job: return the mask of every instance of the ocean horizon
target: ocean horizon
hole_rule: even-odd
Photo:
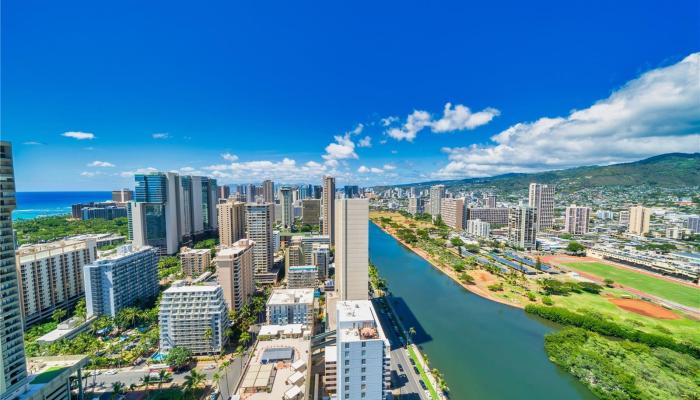
[[[48,216],[65,215],[71,213],[71,205],[77,203],[95,201],[104,201],[111,200],[111,191],[67,191],[45,192],[16,192],[17,207],[12,214],[12,220],[25,220]]]

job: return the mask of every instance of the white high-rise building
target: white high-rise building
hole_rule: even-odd
[[[159,313],[160,341],[160,349],[162,353],[166,353],[176,346],[187,348],[195,355],[219,354],[227,341],[225,331],[229,324],[228,314],[221,286],[210,284],[203,285],[174,285],[163,292]]]
[[[294,213],[293,202],[292,189],[289,187],[282,187],[280,190],[282,210],[282,213],[281,217],[282,221],[282,225],[287,228],[292,228],[294,221]]]
[[[157,250],[149,246],[135,249],[130,245],[123,245],[117,249],[116,254],[99,259],[83,268],[87,314],[91,316],[108,315],[114,318],[121,309],[132,306],[139,302],[145,302],[156,297],[159,291],[158,270],[157,266],[158,260]]]
[[[441,215],[441,210],[442,200],[445,196],[445,185],[435,185],[430,188],[430,207],[429,212],[432,216],[434,220],[437,216]]]
[[[572,205],[567,207],[565,213],[565,231],[575,235],[583,235],[588,233],[588,227],[590,218],[591,210],[589,207],[583,207]]]
[[[336,289],[340,295],[340,300],[368,300],[368,262],[369,258],[368,251],[368,220],[369,204],[367,199],[337,199],[335,203],[336,214],[335,223],[335,235],[336,239],[335,252],[335,271]]]
[[[474,220],[467,220],[466,230],[468,234],[473,236],[480,237],[485,237],[483,238],[489,237],[490,233],[490,223],[476,219]]]
[[[536,210],[530,207],[515,207],[510,209],[509,215],[508,236],[508,242],[513,246],[526,249],[532,249],[536,248],[537,218]]]
[[[424,199],[421,198],[411,197],[408,202],[408,212],[413,215],[414,215],[425,212],[424,205]]]
[[[555,189],[554,185],[531,183],[529,189],[529,195],[528,204],[530,208],[534,208],[537,215],[537,227],[538,231],[548,229],[552,227],[554,216],[554,199]]]
[[[337,398],[354,400],[375,399],[387,399],[390,393],[390,346],[380,323],[375,309],[370,301],[366,300],[358,301],[339,301],[336,308],[337,316],[337,342],[335,347],[337,356]]]
[[[20,283],[20,302],[22,310],[25,329],[37,323],[50,318],[53,312],[60,308],[66,311],[74,306],[77,301],[84,297],[83,267],[97,259],[97,250],[95,237],[83,239],[70,239],[41,244],[25,245],[16,250],[16,262]]]
[[[628,232],[634,234],[643,235],[649,232],[650,223],[651,209],[650,208],[646,208],[640,205],[641,206],[635,206],[630,208],[629,213],[629,221]]]
[[[335,220],[335,178],[330,176],[324,176],[323,181],[323,189],[321,201],[321,217],[322,231],[323,235],[329,236],[331,245],[335,245],[335,230],[333,225]]]
[[[234,200],[236,199],[231,198],[217,205],[218,215],[219,237],[219,244],[223,246],[229,246],[241,239],[245,238],[245,203]]]
[[[274,289],[271,294],[266,306],[267,323],[274,325],[299,324],[310,326],[313,324],[314,312],[314,289],[308,288],[299,288],[295,289]]]
[[[254,269],[256,276],[262,274],[267,274],[270,270],[274,262],[272,230],[273,204],[269,203],[248,203],[246,206],[246,220],[247,238],[253,240],[255,244],[253,252],[253,257]]]
[[[241,239],[231,246],[219,248],[214,261],[216,265],[217,275],[217,279],[222,289],[224,298],[229,311],[240,311],[242,306],[249,302],[253,295],[255,290],[254,275],[254,249],[256,243],[248,239]]]
[[[694,233],[700,233],[700,217],[696,216],[689,216],[687,220],[686,225],[688,229],[689,229]]]

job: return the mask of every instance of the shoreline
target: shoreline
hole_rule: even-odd
[[[479,287],[476,284],[472,285],[468,285],[460,281],[458,277],[454,271],[444,268],[431,259],[431,258],[426,252],[419,248],[410,245],[397,237],[372,219],[369,220],[381,230],[390,236],[402,245],[410,250],[427,262],[433,267],[451,279],[463,288],[474,294],[486,299],[492,301],[519,309],[525,309],[524,305],[516,304],[507,301],[493,296],[490,292]]]

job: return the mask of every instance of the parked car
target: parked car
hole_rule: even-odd
[[[421,387],[425,390],[427,390],[427,387],[424,381],[422,380],[423,379],[419,380],[419,383]]]
[[[398,367],[399,371],[403,373],[404,371],[404,369],[402,365],[400,364],[398,364]]]

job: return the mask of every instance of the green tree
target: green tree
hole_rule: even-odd
[[[158,373],[158,389],[160,392],[163,383],[168,379],[169,375],[169,373],[164,369],[160,369]]]
[[[178,346],[174,346],[168,353],[164,361],[171,367],[176,370],[178,370],[189,364],[192,355],[190,350],[184,347]]]
[[[86,304],[86,299],[83,297],[78,300],[78,301],[75,306],[74,313],[74,315],[82,320],[85,320],[87,315]]]
[[[195,369],[193,369],[185,378],[184,384],[185,392],[190,394],[194,400],[195,396],[195,391],[203,385],[206,381],[206,376]]]
[[[146,374],[140,379],[145,388],[146,394],[146,395],[147,400],[150,396],[149,389],[150,391],[151,378],[149,374]]]
[[[112,383],[111,388],[112,393],[111,394],[111,398],[114,399],[119,395],[124,393],[125,389],[125,385],[121,382],[117,381],[117,382]]]
[[[471,285],[475,283],[475,279],[469,274],[467,272],[463,272],[460,276],[460,281],[467,284]]]
[[[52,314],[52,318],[56,323],[60,323],[67,315],[67,314],[66,310],[60,308],[55,310]]]
[[[579,253],[585,251],[585,246],[575,241],[570,241],[567,245],[566,249],[568,252],[575,253]]]
[[[408,328],[408,333],[411,337],[412,338],[416,335],[416,331],[415,327],[412,326]]]
[[[614,287],[614,281],[612,279],[608,278],[607,277],[604,281],[604,282],[606,286],[611,288]]]

